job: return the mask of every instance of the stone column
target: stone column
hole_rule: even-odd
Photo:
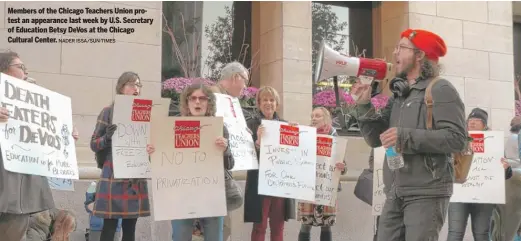
[[[260,50],[259,54],[260,62],[260,86],[264,86],[268,85],[273,87],[279,92],[281,99],[281,105],[278,111],[285,119],[305,124],[309,123],[309,117],[312,107],[312,71],[311,52],[312,48],[311,31],[311,2],[261,2],[257,5],[260,9]]]

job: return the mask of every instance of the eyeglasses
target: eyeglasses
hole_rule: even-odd
[[[129,82],[124,85],[126,85],[133,88],[135,87],[140,88],[144,87],[143,86],[142,84],[138,82],[139,83],[135,83]]]
[[[206,96],[189,96],[188,99],[191,102],[198,102],[196,101],[202,102],[206,102],[208,101],[208,97]]]
[[[398,53],[399,51],[400,53],[401,49],[417,50],[417,48],[405,46],[403,45],[399,45],[395,46],[395,47],[394,51]]]
[[[237,73],[244,81],[247,86],[249,83],[249,79],[246,75],[245,77],[242,73]]]
[[[15,66],[20,69],[25,73],[27,72],[27,69],[25,65],[20,63],[15,63],[17,64],[10,64],[9,67],[11,66]]]

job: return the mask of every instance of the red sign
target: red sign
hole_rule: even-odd
[[[180,121],[175,121],[174,134],[175,148],[200,148],[200,131],[201,127],[200,125],[200,121],[184,121],[178,120]]]
[[[299,145],[299,129],[297,126],[281,125],[280,126],[280,144],[283,145],[295,146],[298,147]]]
[[[484,134],[482,133],[476,133],[474,134],[470,134],[470,137],[473,138],[472,145],[473,152],[478,153],[484,153],[485,151]]]
[[[331,157],[332,145],[332,138],[326,137],[317,137],[317,155],[320,156]]]
[[[134,99],[132,107],[132,111],[131,118],[132,121],[143,122],[150,122],[151,111],[152,107],[152,100],[140,99]]]

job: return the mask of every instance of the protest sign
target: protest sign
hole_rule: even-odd
[[[117,128],[112,138],[112,152],[115,178],[150,178],[149,156],[146,150],[147,145],[150,139],[150,124],[153,101],[149,99],[144,99],[136,96],[120,95],[116,95],[114,106],[112,124],[116,124]]]
[[[48,177],[48,182],[51,189],[63,191],[74,191],[74,184],[73,180],[69,179],[65,179]]]
[[[311,203],[329,206],[336,206],[338,188],[340,180],[341,170],[336,168],[336,163],[343,163],[347,144],[347,139],[345,139],[327,135],[317,134],[316,155],[317,155],[316,170],[315,202],[310,202]]]
[[[383,171],[383,165],[387,165],[385,162],[385,150],[382,146],[374,149],[373,164],[373,188],[372,211],[372,216],[380,216],[386,199],[386,196],[384,192]]]
[[[252,136],[247,130],[246,122],[238,99],[227,95],[216,93],[216,105],[217,109],[216,116],[222,116],[224,123],[228,130],[230,136],[229,138],[229,142],[232,154],[234,156],[235,164],[232,171],[245,170],[258,169],[258,163],[257,154]]]
[[[500,131],[472,131],[468,133],[473,139],[472,146],[474,153],[473,161],[466,182],[462,184],[454,184],[454,189],[450,202],[476,203],[505,204],[505,171],[500,160],[504,155],[504,132]]]
[[[157,119],[156,111],[161,110],[153,108],[153,113],[151,137],[156,149],[151,156],[151,167],[154,219],[155,221],[222,216],[227,216],[225,185],[224,177],[223,151],[219,149],[215,143],[217,137],[223,134],[223,122],[221,117],[175,117],[161,116]],[[212,204],[208,206],[208,200],[212,200]]]
[[[13,172],[69,179],[79,179],[75,145],[72,135],[73,128],[72,121],[71,98],[36,85],[1,73],[0,82],[0,99],[2,106],[9,110],[9,120],[5,123],[0,123],[0,139],[4,169]]]
[[[258,193],[263,195],[290,198],[315,202],[316,169],[316,163],[317,159],[316,154],[317,149],[316,144],[317,139],[316,128],[307,126],[291,126],[287,123],[278,121],[262,120],[265,131],[261,139],[259,179]]]

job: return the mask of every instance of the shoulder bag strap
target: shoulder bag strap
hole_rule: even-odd
[[[433,109],[432,111],[433,105],[432,88],[436,82],[440,79],[440,77],[436,77],[431,80],[426,89],[425,94],[424,100],[426,105],[427,109],[426,126],[428,130],[431,129],[432,129],[433,119]]]

